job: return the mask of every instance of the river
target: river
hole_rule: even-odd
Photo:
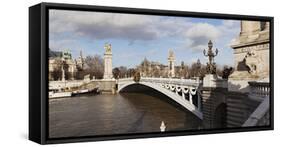
[[[49,101],[49,138],[68,137],[90,136],[101,135],[120,134],[139,133],[160,132],[161,121],[164,121],[167,131],[198,129],[200,124],[200,120],[190,112],[184,109],[168,98],[162,95],[156,94],[130,93],[120,93],[115,95],[111,94],[89,95],[77,96],[69,98],[51,99]]]

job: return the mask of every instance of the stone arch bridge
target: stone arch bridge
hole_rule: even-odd
[[[126,78],[117,80],[117,92],[121,92],[128,87],[136,84],[140,84],[144,86],[148,87],[160,92],[168,97],[188,110],[202,120],[203,116],[201,110],[201,95],[200,90],[202,86],[202,82],[198,80],[184,79],[161,78],[151,78],[141,77],[140,81],[139,82],[135,82],[132,78]]]

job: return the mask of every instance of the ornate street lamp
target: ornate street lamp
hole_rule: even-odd
[[[203,52],[204,56],[208,57],[209,61],[207,64],[207,65],[206,69],[208,74],[216,74],[216,63],[214,61],[214,57],[218,55],[218,50],[216,47],[215,54],[212,49],[213,48],[213,44],[211,40],[208,42],[208,51],[206,52],[205,48]]]

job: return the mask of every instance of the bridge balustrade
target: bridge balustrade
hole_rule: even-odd
[[[270,83],[268,82],[249,82],[250,87],[250,91],[249,96],[250,98],[255,99],[261,101],[266,97],[270,95]]]
[[[200,90],[202,83],[203,82],[199,80],[187,79],[182,79],[164,78],[154,78],[142,77],[140,80],[140,82],[148,82],[157,84],[162,87],[171,91],[175,93],[183,99],[189,101],[189,103],[193,105],[199,109],[200,111],[201,109],[201,97]],[[123,79],[123,81],[130,80],[128,79]],[[197,100],[198,101],[193,101],[193,99]]]
[[[119,79],[117,81],[118,87],[118,91],[119,91],[128,86],[137,83],[142,84],[157,90],[163,93],[171,98],[181,105],[189,110],[196,115],[201,119],[202,119],[201,106],[201,95],[200,90],[202,86],[202,81],[199,80],[185,79],[161,78],[160,78],[141,77],[139,81],[137,82],[134,81],[133,78],[129,78]]]

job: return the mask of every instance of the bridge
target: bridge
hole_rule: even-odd
[[[203,119],[203,115],[201,111],[201,97],[200,88],[202,87],[202,83],[199,79],[197,80],[187,79],[183,79],[161,78],[154,78],[142,77],[141,76],[140,81],[136,82],[131,78],[118,79],[117,82],[117,92],[121,92],[128,87],[136,84],[140,84],[153,89],[165,95],[183,107],[191,112],[198,117],[198,118]]]

